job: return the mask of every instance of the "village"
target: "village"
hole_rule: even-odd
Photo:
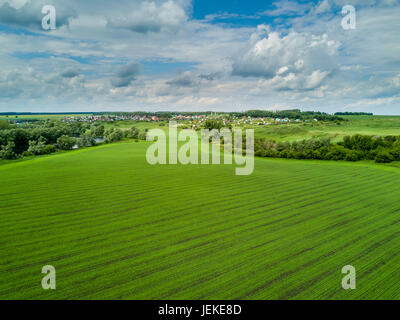
[[[126,114],[116,115],[110,114],[67,116],[61,121],[66,123],[81,122],[89,123],[102,122],[111,123],[123,121],[146,122],[158,122],[162,123],[172,121],[176,121],[181,127],[193,129],[199,129],[203,127],[205,122],[209,120],[215,120],[222,121],[224,126],[231,127],[254,126],[284,125],[291,123],[318,122],[318,119],[291,119],[287,117],[283,118],[275,117],[263,117],[241,116],[237,116],[229,114],[206,113],[204,114],[187,114],[165,115],[135,114]]]

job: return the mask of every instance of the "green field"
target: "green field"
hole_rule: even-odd
[[[146,163],[145,154],[148,143],[119,143],[0,165],[0,242],[0,299],[385,299],[400,299],[400,170],[395,167],[365,163],[256,159],[254,175],[235,176],[235,166],[151,166]],[[357,269],[357,290],[344,291],[341,287],[341,267],[351,264]],[[42,266],[51,264],[57,269],[57,289],[46,291],[41,288]]]
[[[267,126],[255,127],[256,136],[270,138],[279,141],[288,141],[318,138],[329,138],[335,142],[342,140],[344,136],[357,134],[368,135],[377,135],[381,136],[394,135],[400,135],[400,116],[344,116],[343,118],[347,119],[347,122],[343,122],[339,125],[333,122],[326,122],[282,125],[276,126]]]
[[[61,120],[65,118],[66,117],[78,117],[85,116],[85,114],[45,114],[37,115],[33,114],[31,115],[7,115],[9,116],[4,115],[0,115],[0,120],[13,121],[18,122],[18,120]]]

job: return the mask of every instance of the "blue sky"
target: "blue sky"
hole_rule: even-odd
[[[251,1],[235,0],[230,1],[226,0],[211,1],[213,0],[195,0],[193,3],[193,18],[201,20],[206,18],[207,16],[215,14],[222,14],[226,13],[233,14],[237,14],[239,17],[226,18],[222,19],[218,19],[212,23],[219,23],[223,22],[231,24],[234,26],[239,25],[255,26],[262,23],[273,24],[275,17],[262,15],[262,13],[268,10],[272,10],[275,8],[274,4],[277,1],[249,0]],[[306,4],[318,3],[318,1],[296,1],[301,4],[307,3]],[[284,19],[289,16],[284,14],[284,15],[279,16]]]
[[[237,0],[221,0],[217,1],[207,0],[195,0],[193,4],[193,14],[194,18],[199,19],[203,19],[207,15],[215,13],[229,12],[230,13],[238,13],[246,15],[253,15],[259,12],[264,8],[271,7],[272,3],[268,1],[262,0],[247,1]]]
[[[298,107],[304,110],[337,111],[367,111],[379,114],[400,114],[400,28],[398,23],[400,4],[398,0],[317,0],[311,1],[281,0],[271,1],[148,0],[89,0],[84,2],[77,0],[0,0],[0,111],[108,111],[161,110],[204,111],[208,110],[223,111],[254,109],[284,109]],[[52,4],[57,12],[57,30],[45,31],[41,29],[41,10],[44,4]],[[346,5],[353,5],[356,11],[356,28],[348,31],[342,28],[342,8]]]
[[[259,0],[249,1],[231,0],[233,1],[223,0],[216,1],[204,0],[195,0],[193,4],[193,18],[201,20],[206,18],[206,16],[214,14],[219,14],[228,13],[241,15],[250,17],[255,16],[259,13],[272,7],[272,2],[265,1]],[[258,19],[250,19],[252,18],[245,19],[244,17],[240,19],[231,18],[226,21],[233,24],[241,24],[245,23],[249,25],[256,25],[261,22],[261,23],[272,22],[270,18],[266,17],[258,17]]]

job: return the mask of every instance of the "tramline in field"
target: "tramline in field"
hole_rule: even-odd
[[[396,282],[400,269],[399,243],[400,177],[397,168],[369,163],[256,159],[255,172],[249,176],[235,176],[233,165],[203,166],[149,166],[144,157],[149,143],[114,144],[38,158],[32,160],[1,165],[0,203],[2,214],[0,229],[2,241],[0,274],[1,282],[0,297],[8,299],[269,299],[331,299],[400,298],[400,288]],[[43,290],[40,285],[42,267],[49,264],[57,269],[57,290]],[[341,286],[343,266],[351,264],[357,269],[357,290],[344,291]]]

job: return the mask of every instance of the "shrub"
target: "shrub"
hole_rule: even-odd
[[[96,145],[96,140],[94,135],[90,133],[85,133],[85,134],[81,136],[82,137],[78,139],[77,143],[79,147],[91,147]]]
[[[300,153],[299,153],[302,157],[302,159],[314,159],[314,151],[311,149],[306,149],[304,152]]]
[[[56,151],[56,147],[53,145],[46,145],[44,149],[43,150],[43,154],[48,154],[55,153]]]
[[[76,143],[76,139],[72,137],[66,136],[68,135],[64,135],[57,139],[57,143],[58,147],[62,150],[72,150],[72,149]]]
[[[272,149],[268,149],[266,150],[265,151],[265,157],[269,157],[274,158],[279,157],[279,153],[276,150]]]
[[[347,154],[347,149],[342,146],[338,145],[334,145],[330,147],[328,153],[326,154],[324,159],[327,160],[344,160]]]
[[[374,149],[376,150],[373,150],[369,151],[366,155],[366,159],[369,160],[375,160],[376,157],[378,153],[378,150]]]
[[[360,160],[359,155],[356,151],[352,150],[347,152],[344,158],[344,160],[349,161],[355,162],[356,161]]]
[[[389,163],[393,161],[394,161],[394,159],[393,157],[388,151],[384,150],[380,150],[376,156],[375,159],[376,163]]]
[[[118,129],[110,129],[112,130],[107,130],[107,134],[105,140],[106,143],[111,143],[121,141],[123,137],[123,133],[122,130]]]
[[[204,128],[210,130],[216,129],[219,130],[223,128],[224,126],[224,124],[222,120],[216,120],[208,119],[210,120],[206,120],[204,124]]]
[[[257,157],[265,157],[266,155],[266,151],[264,150],[257,150],[254,155]]]
[[[294,153],[286,149],[284,149],[280,151],[278,149],[279,153],[279,157],[282,158],[294,158],[293,154]]]
[[[10,126],[9,122],[8,122],[4,120],[0,120],[0,130],[2,130],[9,129],[10,127]]]
[[[124,136],[129,139],[137,139],[139,135],[140,130],[136,128],[137,127],[133,127],[135,126],[131,127],[128,131],[127,129],[124,133]]]
[[[0,153],[0,158],[7,160],[17,159],[17,155],[14,151],[15,146],[14,142],[9,142],[7,145],[3,146],[2,147]]]
[[[394,161],[400,161],[400,147],[396,147],[398,148],[395,148],[390,151],[390,155],[393,157]]]
[[[43,154],[43,152],[46,146],[43,138],[42,137],[37,141],[29,141],[29,145],[28,152],[33,155],[39,155]]]
[[[99,125],[101,126],[96,127],[94,131],[95,136],[98,137],[103,137],[105,132],[105,128],[104,125]]]
[[[142,140],[146,141],[147,140],[147,136],[146,132],[141,132],[138,137],[140,139],[138,140]]]
[[[325,159],[327,151],[327,148],[321,148],[317,150],[314,150],[313,153],[313,159],[321,160]]]
[[[290,143],[288,142],[278,142],[276,146],[276,149],[278,152],[282,152],[281,151],[290,149]]]

